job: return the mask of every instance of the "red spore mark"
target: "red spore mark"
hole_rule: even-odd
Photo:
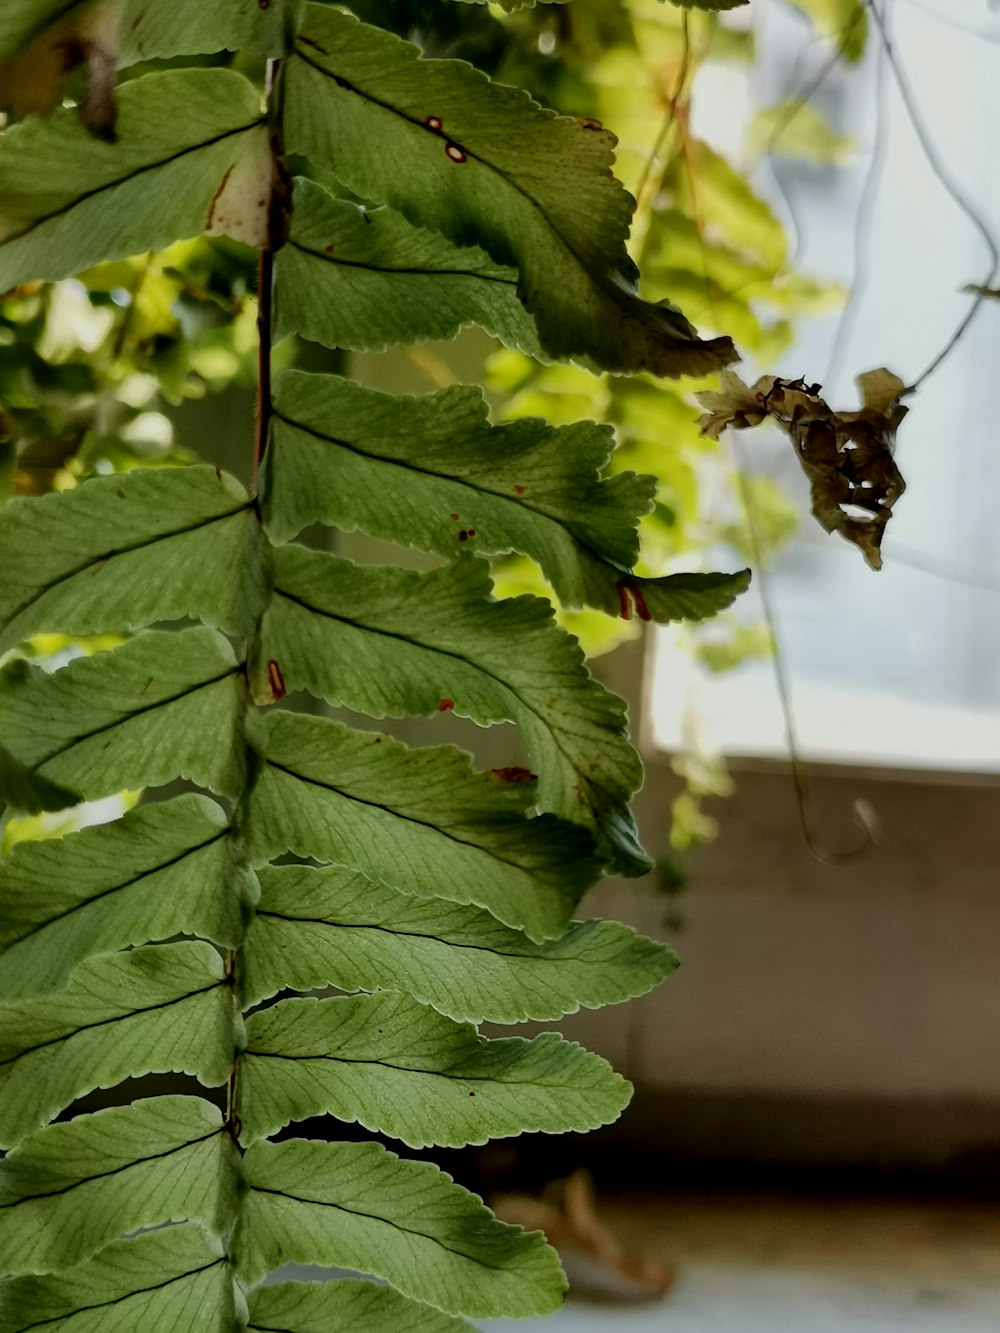
[[[459,531],[458,535],[458,539],[460,542],[464,542],[468,539],[469,535],[468,531],[463,529]]]
[[[439,117],[431,115],[426,118],[425,125],[431,130],[437,133],[442,130],[442,121]]]
[[[640,620],[648,623],[652,617],[640,588],[626,581],[617,583],[621,618],[631,620],[633,616],[633,610]]]
[[[448,712],[453,710],[455,706],[454,700],[446,697],[447,698],[442,698],[438,705],[438,712]]]
[[[279,665],[276,660],[270,659],[267,665],[267,675],[273,701],[279,701],[286,693],[286,686]]]
[[[220,467],[216,466],[214,470],[215,470],[216,479],[221,480],[222,474]]]
[[[467,154],[462,148],[450,142],[445,145],[445,152],[448,158],[453,162],[459,164],[467,162]]]
[[[455,513],[451,513],[450,516],[451,520],[455,521],[459,521],[459,514]]]
[[[526,488],[521,485],[515,485],[514,489],[515,493],[520,494],[524,494]]]
[[[519,783],[535,780],[536,776],[528,768],[514,766],[488,770],[500,780],[509,783]]]
[[[631,586],[629,590],[635,604],[636,613],[641,621],[648,622],[651,620],[651,614],[644,599],[644,595],[639,587]]]

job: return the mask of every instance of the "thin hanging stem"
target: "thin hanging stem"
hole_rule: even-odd
[[[837,324],[824,382],[828,387],[840,373],[845,352],[850,342],[870,276],[871,240],[871,224],[878,195],[889,138],[886,102],[887,82],[885,75],[886,63],[884,48],[879,46],[875,75],[875,130],[870,160],[855,220],[854,235],[854,272],[849,295]]]
[[[920,113],[912,90],[898,59],[883,15],[875,0],[868,0],[868,6],[884,52],[912,128],[931,171],[954,203],[979,233],[987,248],[990,266],[980,286],[987,288],[993,286],[1000,264],[1000,250],[984,219],[950,175],[937,151]],[[935,372],[965,334],[984,299],[983,292],[979,291],[947,342],[904,392],[913,394],[929,376]]]
[[[769,577],[764,567],[762,548],[744,462],[738,455],[739,446],[734,439],[732,448],[737,455],[735,468],[764,617],[773,645],[772,659],[774,676],[782,715],[799,820],[803,837],[812,855],[822,863],[830,865],[849,863],[866,853],[875,842],[875,815],[858,801],[854,804],[855,818],[862,831],[862,839],[852,847],[834,850],[825,845],[817,832],[811,779],[802,757],[792,699],[792,692],[785,659],[780,644],[776,611],[773,602]]]

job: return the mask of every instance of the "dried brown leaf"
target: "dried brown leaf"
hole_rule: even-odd
[[[749,388],[732,372],[722,372],[720,391],[697,394],[698,401],[709,410],[698,420],[702,433],[717,438],[726,427],[741,429],[757,425],[768,416],[791,438],[801,465],[811,484],[812,513],[827,532],[836,532],[860,549],[871,569],[881,568],[880,543],[894,504],[906,488],[893,457],[894,433],[908,410],[898,401],[905,391],[904,381],[883,367],[856,377],[863,406],[857,411],[837,413],[819,396],[819,385],[809,385],[802,379],[790,381],[768,376]]]
[[[731,426],[738,429],[759,425],[768,414],[767,398],[774,381],[774,377],[763,377],[752,387],[747,386],[736,373],[724,369],[720,374],[720,391],[707,391],[695,394],[697,401],[708,410],[697,421],[702,434],[718,440],[722,431]]]
[[[857,381],[864,406],[857,412],[835,413],[820,399],[815,399],[811,409],[798,406],[784,424],[811,485],[812,512],[826,531],[837,533],[858,547],[871,569],[881,569],[880,545],[894,505],[906,488],[892,453],[896,429],[908,410],[898,402],[905,387],[901,380],[882,368],[859,376]]]
[[[598,1214],[591,1177],[586,1170],[579,1169],[566,1179],[550,1185],[541,1199],[519,1194],[501,1196],[491,1201],[491,1205],[502,1220],[525,1227],[544,1231],[549,1242],[558,1250],[582,1252],[651,1296],[663,1296],[674,1282],[674,1273],[664,1265],[639,1255],[625,1252]]]

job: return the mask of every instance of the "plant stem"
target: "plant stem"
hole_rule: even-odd
[[[286,201],[284,185],[287,178],[283,168],[280,128],[280,106],[276,106],[276,90],[281,61],[277,59],[269,59],[266,66],[265,93],[268,105],[272,169],[267,211],[267,225],[264,243],[258,253],[257,296],[258,371],[255,416],[255,434],[253,464],[250,490],[253,497],[257,494],[259,471],[267,448],[272,410],[272,386],[271,363],[272,355],[274,254],[284,240],[285,205]]]
[[[261,249],[258,256],[258,307],[257,322],[258,344],[258,369],[255,414],[255,431],[253,465],[251,484],[251,495],[257,495],[259,470],[267,447],[272,410],[271,393],[271,358],[273,299],[273,253],[270,234],[266,247]]]

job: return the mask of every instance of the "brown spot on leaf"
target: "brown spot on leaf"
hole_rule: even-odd
[[[621,619],[632,620],[633,611],[643,622],[649,622],[652,618],[641,589],[635,584],[623,579],[617,586],[619,598]]]
[[[329,244],[324,247],[324,253],[329,254],[333,254],[334,248],[332,244]]]
[[[261,10],[265,10],[269,9],[270,5],[270,0],[258,0],[258,6]]]
[[[461,542],[465,542],[468,538],[469,534],[468,531],[463,529],[459,531],[458,536],[458,540]]]
[[[431,115],[426,118],[424,124],[431,130],[437,133],[442,130],[442,120],[436,116]]]
[[[222,476],[221,468],[217,465],[214,470],[217,480],[221,480]]]
[[[279,665],[276,660],[270,659],[267,665],[268,681],[273,701],[279,701],[286,693],[286,686]]]
[[[445,145],[446,156],[453,162],[459,164],[467,162],[467,153],[461,147],[456,144],[450,142]]]
[[[213,226],[216,207],[234,169],[232,163],[225,171],[217,188],[211,199],[206,221],[206,230],[210,230]]]
[[[520,494],[524,494],[526,488],[522,485],[515,485],[514,488],[515,493]]]
[[[459,513],[451,513],[450,516],[451,520],[455,521],[459,521]]]
[[[454,700],[447,697],[441,699],[438,705],[438,712],[446,712],[454,710],[455,705]]]
[[[518,766],[510,766],[488,770],[492,775],[504,782],[516,784],[535,780],[536,776],[529,769]]]
[[[579,117],[578,124],[585,130],[596,132],[603,131],[604,127],[603,123],[599,119],[592,117]]]

